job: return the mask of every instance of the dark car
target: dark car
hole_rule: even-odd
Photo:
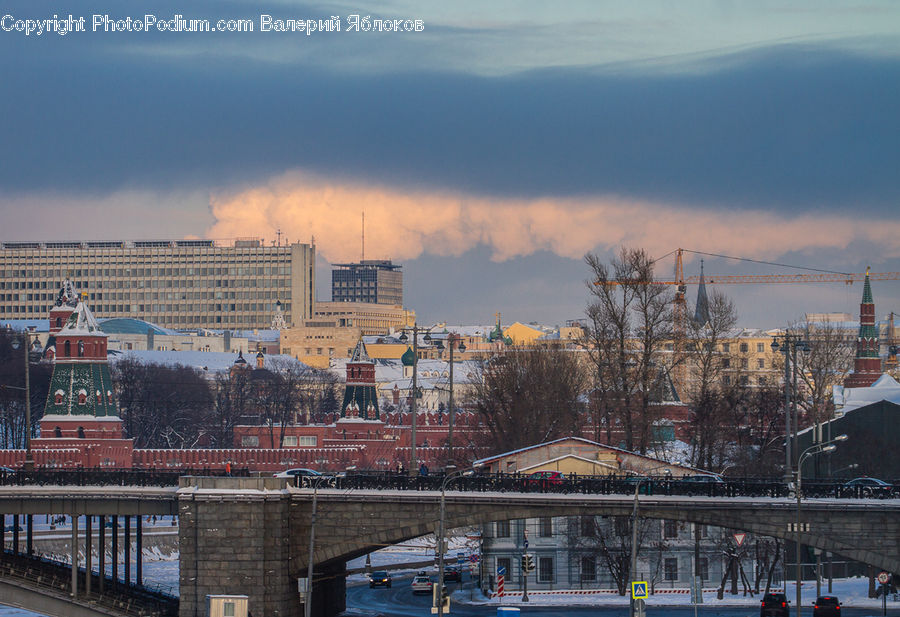
[[[385,571],[373,571],[369,577],[369,587],[373,588],[377,586],[383,586],[389,588],[392,586],[392,579],[389,573]]]
[[[785,593],[769,593],[765,594],[761,602],[761,608],[760,617],[789,617],[790,613],[789,605]]]
[[[813,617],[840,617],[841,613],[841,604],[836,596],[819,596],[814,603]]]
[[[853,497],[858,496],[865,497],[889,497],[893,490],[893,486],[885,481],[872,477],[861,477],[850,480],[843,485],[842,495]]]
[[[461,572],[459,568],[452,566],[444,569],[444,582],[461,582],[462,578]]]

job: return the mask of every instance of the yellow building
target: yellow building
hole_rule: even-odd
[[[332,358],[345,358],[350,357],[361,335],[361,331],[359,327],[337,325],[335,320],[314,319],[305,321],[298,327],[289,328],[281,331],[281,353],[292,356],[310,366],[317,368],[328,368]]]
[[[548,333],[533,326],[515,322],[503,330],[504,337],[509,337],[515,346],[531,346],[539,338]]]
[[[355,327],[360,329],[364,335],[377,335],[386,334],[395,329],[412,326],[415,321],[415,312],[398,305],[387,305],[371,303],[353,302],[316,302],[314,309],[315,318],[333,321],[340,327]]]

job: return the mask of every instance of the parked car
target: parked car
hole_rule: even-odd
[[[309,477],[310,476],[319,476],[324,475],[320,472],[312,469],[304,468],[292,468],[294,469],[289,469],[273,474],[274,477],[283,478]]]
[[[840,609],[841,604],[836,596],[819,596],[814,603],[813,617],[840,617],[841,613]]]
[[[431,594],[432,592],[433,583],[428,576],[417,575],[412,579],[411,587],[413,594],[417,594],[424,593]]]
[[[769,593],[765,594],[761,602],[761,608],[760,617],[789,617],[790,614],[789,603],[784,593]]]
[[[369,587],[373,588],[377,586],[383,586],[389,588],[392,586],[392,578],[388,572],[384,571],[374,571],[369,576]]]
[[[890,496],[893,490],[893,486],[885,481],[872,477],[861,477],[850,480],[843,485],[842,494],[848,496],[864,496],[885,497]]]
[[[455,566],[450,566],[444,568],[444,582],[462,582],[462,577],[461,570]]]
[[[566,477],[562,472],[556,471],[538,471],[529,475],[527,479],[528,486],[542,490],[558,490],[566,485],[568,481]]]

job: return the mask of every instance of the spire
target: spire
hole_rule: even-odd
[[[362,338],[360,338],[355,348],[351,358],[350,362],[357,363],[371,363],[372,361],[370,357],[368,356],[366,348]]]
[[[701,271],[694,317],[694,321],[699,325],[704,325],[710,322],[708,299],[703,268],[703,260],[701,260]]]
[[[864,304],[870,304],[874,303],[871,287],[869,273],[870,268],[868,266],[866,270],[866,275],[864,283],[863,295],[862,302]]]

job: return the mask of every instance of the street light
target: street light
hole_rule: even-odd
[[[828,441],[813,445],[803,451],[798,458],[796,473],[796,513],[797,517],[795,531],[796,559],[795,573],[796,605],[797,617],[800,617],[802,609],[801,587],[802,569],[800,552],[801,546],[800,536],[801,526],[802,471],[802,464],[806,459],[821,453],[830,453],[837,449],[836,443],[848,440],[847,434],[842,434]]]
[[[639,505],[639,493],[640,487],[644,480],[651,479],[648,474],[638,472],[630,470],[635,475],[641,476],[636,484],[635,489],[633,507],[632,536],[630,573],[630,579],[633,580],[636,574],[637,568],[637,533]],[[634,598],[632,593],[630,599],[630,616],[634,617],[635,613]],[[665,475],[671,476],[671,470],[665,467]],[[647,471],[651,472],[664,467],[656,467]]]
[[[783,343],[779,346],[778,337],[774,336],[770,346],[773,352],[781,350],[785,357],[785,372],[784,377],[785,399],[785,453],[786,457],[785,474],[785,484],[790,483],[792,474],[793,462],[792,452],[795,453],[797,449],[796,436],[799,431],[797,404],[797,350],[804,352],[810,351],[809,344],[798,334],[792,334],[786,331],[781,336]],[[793,413],[794,434],[792,438],[791,423],[791,417]],[[793,367],[793,380],[790,372]],[[793,438],[794,442],[793,449],[791,443]]]
[[[311,617],[311,610],[313,587],[315,528],[317,512],[317,491],[320,484],[323,481],[332,479],[328,476],[320,476],[312,479],[313,491],[313,497],[310,524],[310,531],[307,576],[307,590],[304,608],[304,613],[305,617]],[[305,477],[301,479],[306,482],[309,480]]]
[[[460,336],[454,333],[450,333],[447,338],[447,342],[449,349],[449,399],[448,450],[448,460],[452,462],[453,458],[453,432],[455,411],[454,406],[454,393],[453,389],[454,381],[454,345],[462,353],[466,351],[466,347]],[[437,348],[442,351],[445,346],[439,341],[437,341]]]
[[[437,613],[439,617],[443,615],[444,567],[444,559],[445,493],[447,486],[451,481],[460,477],[473,475],[473,469],[465,469],[452,472],[446,475],[441,484],[439,523],[437,543],[438,549],[438,591],[434,596],[437,602]]]
[[[25,443],[26,455],[24,463],[24,468],[26,472],[31,472],[34,468],[34,461],[32,456],[31,441],[31,417],[30,386],[30,364],[29,360],[30,348],[30,333],[26,329],[22,335],[22,343],[20,343],[18,338],[14,338],[11,343],[12,348],[15,350],[19,349],[20,345],[24,345],[24,362],[25,384],[24,390],[25,396]]]
[[[399,338],[401,342],[406,343],[409,339],[406,332],[411,331],[413,335],[413,355],[412,396],[411,410],[412,414],[411,441],[411,456],[410,465],[412,473],[418,474],[418,462],[416,454],[417,403],[419,393],[417,381],[418,341],[418,336],[419,332],[424,330],[425,334],[423,338],[424,342],[431,343],[432,338],[430,334],[431,328],[419,328],[416,322],[411,328],[402,328]]]

